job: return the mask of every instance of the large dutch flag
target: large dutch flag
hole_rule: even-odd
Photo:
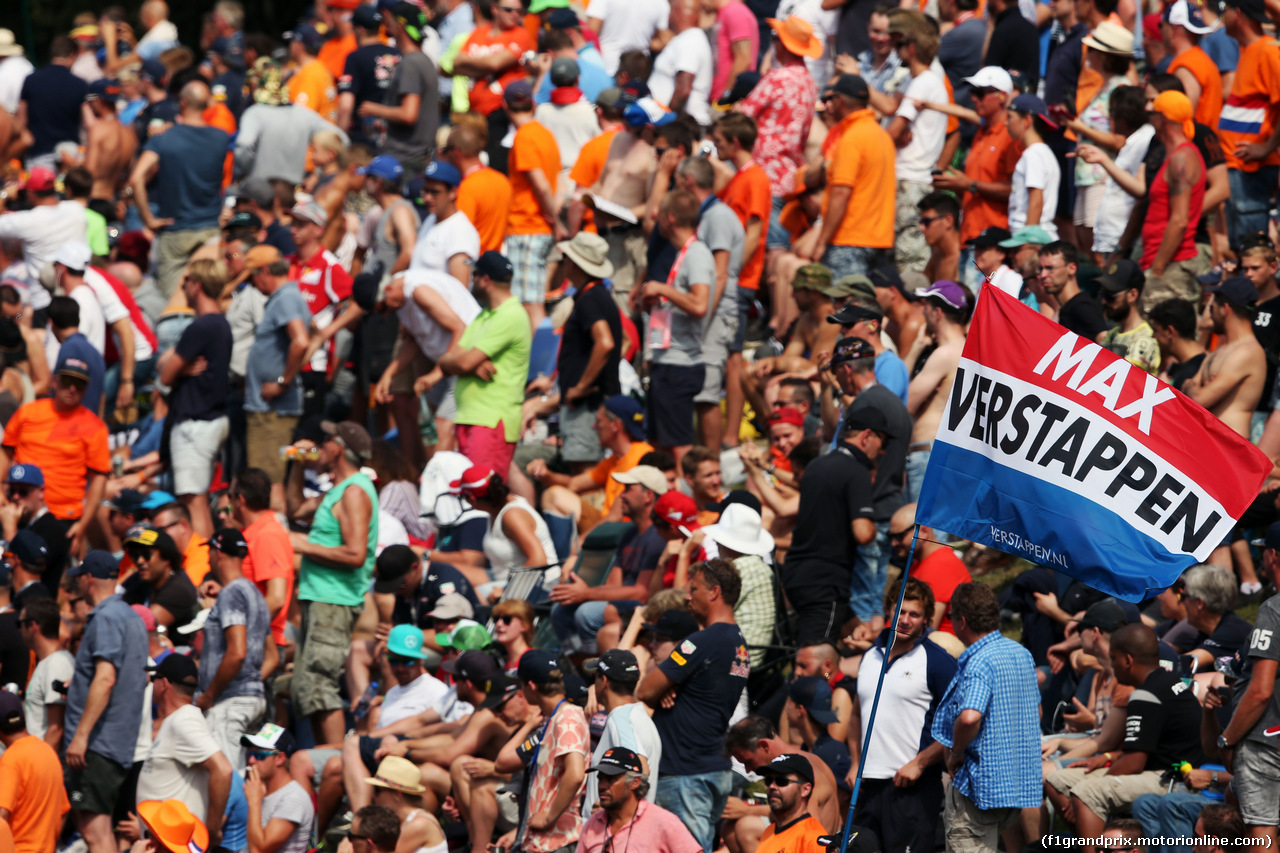
[[[1067,573],[1103,591],[1134,602],[1170,585],[1186,567],[1202,561],[1224,540],[1272,470],[1272,461],[1199,405],[1113,353],[1070,332],[989,284],[984,283],[927,469],[917,509],[918,522]]]

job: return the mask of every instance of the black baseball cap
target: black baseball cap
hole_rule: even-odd
[[[154,675],[165,679],[172,683],[193,689],[198,688],[198,665],[189,657],[173,651],[151,669]]]
[[[537,685],[542,685],[548,682],[557,674],[563,675],[556,653],[546,650],[534,649],[525,652],[521,657],[517,669],[517,676],[521,682],[531,682]]]
[[[472,266],[476,275],[484,275],[498,282],[511,282],[514,274],[511,261],[504,255],[494,250],[489,250],[481,254]]]
[[[375,577],[374,592],[378,594],[391,594],[400,590],[404,583],[405,578],[418,558],[417,554],[407,545],[396,544],[388,546],[378,555],[375,565]]]
[[[225,527],[216,531],[206,544],[211,549],[233,557],[244,557],[248,555],[248,548],[247,543],[241,531],[230,527]]]
[[[516,693],[520,690],[520,685],[517,680],[499,671],[485,681],[485,699],[479,704],[481,709],[495,710],[499,708]]]
[[[1223,0],[1225,6],[1237,8],[1241,12],[1252,18],[1256,21],[1264,24],[1268,21],[1263,0]]]
[[[805,757],[797,753],[788,753],[776,756],[766,765],[758,769],[758,774],[762,776],[785,776],[789,774],[793,774],[812,784],[815,778],[810,761]]]
[[[371,271],[364,271],[354,277],[352,285],[352,300],[366,312],[373,312],[382,297],[383,291],[381,284],[381,275]]]
[[[1010,240],[1012,235],[1008,230],[995,226],[988,226],[977,235],[967,241],[965,245],[975,248],[985,248],[999,246],[1001,242]]]
[[[499,666],[493,655],[483,650],[474,649],[465,651],[456,658],[444,661],[442,665],[442,669],[460,679],[468,680],[474,684],[482,686],[502,670]]]
[[[132,489],[122,489],[115,497],[103,503],[110,508],[123,514],[138,516],[146,497],[142,492]]]
[[[844,432],[870,430],[888,436],[892,435],[892,429],[885,415],[877,406],[865,405],[851,409],[846,415],[843,425]]]
[[[119,574],[119,564],[111,554],[102,550],[91,550],[81,563],[69,569],[66,574],[67,577],[76,577],[83,574],[87,574],[96,579],[103,580],[116,578]]]
[[[1248,279],[1242,276],[1234,276],[1225,280],[1221,284],[1207,287],[1204,290],[1209,293],[1220,294],[1226,300],[1239,307],[1253,309],[1256,305],[1258,294],[1256,288]]]
[[[698,630],[698,624],[696,618],[686,610],[677,608],[665,611],[660,615],[655,623],[644,623],[643,627],[661,638],[676,642],[680,641]]]
[[[25,720],[22,699],[17,695],[6,690],[0,690],[0,731],[7,733],[15,733],[25,728]]]
[[[1136,263],[1131,260],[1124,258],[1112,262],[1096,280],[1101,288],[1111,293],[1118,293],[1133,289],[1142,290],[1145,283],[1145,275]]]
[[[256,214],[246,211],[242,211],[233,215],[222,230],[227,231],[250,230],[256,232],[262,229],[262,221]]]
[[[1276,550],[1280,550],[1280,521],[1272,523],[1266,530],[1264,536],[1260,538],[1252,540],[1250,544],[1268,549]]]
[[[856,304],[850,303],[842,307],[840,311],[826,317],[827,322],[844,326],[851,326],[862,320],[882,320],[884,316],[883,312],[878,309],[874,310]]]
[[[628,748],[619,746],[608,749],[601,757],[595,766],[590,768],[588,772],[598,772],[603,775],[617,776],[627,772],[642,773],[643,769],[639,754]]]
[[[839,76],[835,82],[827,86],[823,92],[824,97],[832,93],[840,94],[854,99],[866,101],[869,97],[869,86],[861,76],[850,74],[844,74]]]
[[[1113,599],[1108,598],[1097,602],[1090,606],[1077,624],[1078,629],[1090,627],[1097,628],[1103,631],[1111,632],[1128,623],[1128,618],[1123,608]]]
[[[47,544],[41,536],[29,528],[21,528],[15,535],[9,544],[9,549],[24,566],[38,566],[46,561],[48,553]]]
[[[831,367],[850,362],[868,358],[874,359],[876,354],[873,346],[865,340],[854,337],[845,337],[838,341],[834,349],[830,362]]]
[[[826,680],[819,676],[807,676],[795,679],[789,687],[788,694],[792,701],[806,709],[819,723],[828,724],[838,722],[838,718],[832,709],[832,691]],[[812,782],[811,770],[809,778]]]
[[[601,672],[612,680],[627,683],[634,683],[639,680],[640,672],[636,656],[630,651],[615,648],[605,652],[598,657],[585,662],[584,668],[588,673]]]

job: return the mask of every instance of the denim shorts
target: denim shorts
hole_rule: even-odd
[[[772,205],[766,238],[766,250],[776,249],[791,250],[791,234],[780,222],[780,213],[785,203],[781,197],[773,197]]]

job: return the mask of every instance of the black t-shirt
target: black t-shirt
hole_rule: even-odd
[[[581,402],[588,407],[598,407],[606,398],[621,393],[618,370],[623,340],[619,311],[609,291],[599,282],[595,282],[578,292],[571,312],[564,326],[557,364],[562,394],[579,382],[588,366],[594,345],[592,327],[602,319],[608,324],[614,343],[607,360],[592,384],[598,391]]]
[[[174,425],[191,420],[212,420],[225,415],[229,388],[229,365],[232,346],[232,333],[228,322],[222,313],[211,313],[197,317],[183,332],[175,347],[177,354],[190,364],[203,357],[207,362],[207,368],[199,375],[179,377],[170,396],[171,406],[169,418]]]
[[[1169,370],[1170,384],[1176,389],[1181,390],[1184,383],[1192,378],[1198,373],[1206,353],[1201,353],[1186,361],[1179,364]]]
[[[28,75],[23,82],[20,97],[27,105],[27,126],[35,139],[26,153],[28,158],[52,153],[57,144],[64,141],[80,141],[81,107],[88,90],[88,84],[71,73],[69,67],[51,64]]]
[[[367,143],[375,141],[375,137],[365,133],[362,119],[358,117],[358,107],[366,101],[382,103],[401,55],[396,48],[381,44],[371,44],[359,47],[347,56],[342,75],[337,82],[338,93],[351,93],[354,97],[352,115],[355,119],[350,134],[352,141]]]
[[[46,564],[41,580],[48,589],[55,590],[60,587],[62,576],[67,565],[69,550],[69,541],[66,535],[70,522],[57,519],[52,513],[46,512],[26,526],[33,532],[40,536],[46,546]]]
[[[453,553],[466,550],[475,551],[483,551],[483,541],[488,531],[489,519],[486,514],[484,517],[478,517],[465,520],[458,524],[440,527],[437,534],[437,550],[447,553]]]
[[[19,614],[15,609],[0,613],[0,685],[17,684],[21,689],[26,685],[29,666],[29,654],[17,624]]]
[[[124,583],[123,599],[128,605],[139,604],[144,606],[159,605],[173,615],[175,621],[169,630],[176,631],[190,622],[195,616],[199,608],[198,594],[191,580],[183,569],[175,569],[168,580],[160,589],[154,589],[144,581],[140,573],[135,572]]]
[[[623,585],[635,585],[642,571],[657,569],[662,554],[667,544],[652,524],[644,533],[638,533],[633,527],[623,535],[617,548],[617,556],[616,564],[623,570]]]
[[[849,786],[845,779],[851,767],[851,757],[846,744],[836,740],[824,731],[820,733],[810,751],[824,762],[832,772],[836,779],[839,787],[844,790],[850,790]]]
[[[1264,388],[1270,389],[1274,387],[1277,371],[1277,367],[1280,363],[1280,295],[1257,305],[1253,323],[1253,330],[1257,340],[1264,350],[1267,362],[1267,375]],[[1260,412],[1270,412],[1273,408],[1273,394],[1263,393],[1255,409]]]
[[[1185,760],[1197,767],[1206,761],[1200,743],[1201,708],[1191,686],[1175,675],[1157,667],[1148,677],[1145,682],[1130,694],[1125,726],[1124,752],[1141,751],[1147,754],[1145,770],[1164,771]]]
[[[821,585],[837,585],[847,589],[858,548],[852,532],[852,522],[859,518],[875,519],[876,513],[873,505],[874,491],[868,458],[859,450],[842,442],[837,450],[816,459],[808,465],[801,480],[798,520],[782,574],[784,585],[790,588]]]
[[[996,16],[995,24],[983,65],[993,65],[1020,72],[1023,80],[1027,81],[1033,90],[1039,78],[1039,53],[1040,47],[1039,34],[1036,26],[1023,17],[1017,5],[1012,5]]]
[[[886,522],[904,504],[905,472],[905,463],[912,432],[912,419],[900,397],[881,384],[877,384],[861,391],[849,407],[849,414],[866,406],[877,408],[884,414],[891,428],[892,434],[876,464],[876,473],[872,495],[876,521]]]
[[[731,717],[746,686],[750,665],[745,639],[737,625],[732,623],[715,623],[688,636],[658,668],[677,685],[676,701],[671,708],[658,708],[652,717],[663,745],[659,772],[665,775],[693,775],[727,770],[731,763],[723,754],[723,738]]]
[[[1201,632],[1192,646],[1192,650],[1200,649],[1209,653],[1215,658],[1234,655],[1245,647],[1253,630],[1253,625],[1233,612],[1224,615],[1212,633],[1208,635]]]
[[[1100,333],[1107,330],[1108,326],[1100,305],[1092,296],[1082,291],[1059,308],[1059,325],[1093,342]]]
[[[392,620],[394,624],[413,623],[424,629],[430,626],[425,625],[427,614],[432,612],[441,596],[451,593],[460,594],[470,602],[474,610],[479,607],[480,603],[470,582],[460,571],[448,564],[429,561],[426,572],[415,591],[411,596],[396,595]]]
[[[266,233],[264,243],[276,247],[284,255],[296,255],[297,247],[288,227],[282,224],[278,219],[265,227]]]

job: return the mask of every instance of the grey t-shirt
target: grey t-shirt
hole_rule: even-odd
[[[1258,610],[1247,653],[1248,659],[1248,673],[1251,678],[1256,659],[1280,661],[1280,595],[1270,597]],[[1275,691],[1271,697],[1261,717],[1247,735],[1246,740],[1274,749],[1276,745],[1276,735],[1267,736],[1264,732],[1280,727],[1280,691]],[[1233,697],[1238,701],[1248,683],[1240,683],[1233,689]]]
[[[270,617],[264,598],[253,582],[241,576],[221,590],[203,628],[204,641],[199,670],[199,691],[207,690],[227,650],[225,631],[230,626],[244,626],[246,630],[246,656],[233,680],[218,694],[218,700],[241,696],[265,696],[261,677],[265,640],[270,628]]]
[[[417,121],[412,126],[388,122],[385,152],[394,156],[404,165],[406,171],[421,171],[432,155],[439,118],[439,86],[437,69],[431,59],[418,51],[406,54],[396,68],[386,94],[385,104],[397,107],[405,95],[419,95],[421,100]]]
[[[311,313],[296,283],[288,282],[268,297],[261,320],[258,324],[246,367],[245,412],[273,412],[280,415],[292,416],[302,414],[302,390],[300,380],[296,377],[291,387],[274,400],[267,402],[261,397],[261,385],[274,381],[284,373],[290,343],[287,327],[295,317],[309,326]]]
[[[293,823],[297,826],[276,853],[303,853],[309,848],[310,830],[314,817],[314,810],[311,799],[297,781],[290,781],[287,785],[263,798],[262,823],[264,829],[272,819],[279,818]]]
[[[714,201],[703,213],[698,224],[697,235],[698,241],[706,245],[713,255],[713,269],[714,271],[714,252],[728,250],[729,262],[726,285],[714,316],[737,319],[737,284],[742,264],[742,255],[745,243],[745,231],[738,217],[729,206],[718,201]],[[713,276],[711,298],[714,299],[714,280]]]
[[[691,316],[672,305],[666,306],[672,313],[671,346],[666,349],[654,349],[653,354],[653,363],[674,366],[694,366],[702,364],[702,340],[705,318]],[[696,240],[690,245],[677,273],[674,286],[680,292],[689,293],[695,283],[713,287],[715,280],[715,265],[711,252],[703,242]]]
[[[65,717],[64,750],[75,734],[86,703],[98,660],[110,662],[116,670],[116,680],[107,706],[90,734],[88,748],[126,768],[132,767],[148,677],[146,671],[148,642],[146,629],[142,621],[119,594],[101,602],[90,614],[75,660],[74,675],[69,687]]]

